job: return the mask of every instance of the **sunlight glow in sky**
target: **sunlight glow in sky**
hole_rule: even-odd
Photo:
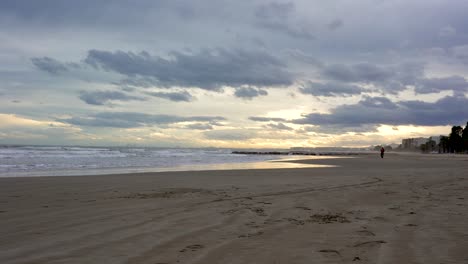
[[[104,1],[46,0],[42,1],[0,0],[0,144],[93,145],[132,145],[170,147],[209,147],[276,148],[337,146],[358,147],[376,144],[400,143],[402,138],[447,135],[452,125],[464,125],[468,120],[468,36],[467,1],[426,0],[394,0],[268,1],[264,0],[244,1],[221,0],[185,1],[180,0]]]

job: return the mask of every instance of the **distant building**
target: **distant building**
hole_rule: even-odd
[[[427,138],[419,137],[421,138],[413,138],[403,139],[402,142],[402,148],[405,149],[415,149],[420,148],[421,145],[427,143],[429,139]]]
[[[392,143],[387,146],[393,147],[391,148],[393,149],[397,149],[400,145],[401,144]]]

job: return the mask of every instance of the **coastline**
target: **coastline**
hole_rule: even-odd
[[[137,174],[148,173],[171,172],[209,171],[224,170],[254,170],[259,169],[308,168],[329,167],[334,165],[315,164],[304,162],[295,162],[301,160],[313,160],[333,158],[349,158],[349,156],[334,156],[323,155],[319,156],[283,156],[282,158],[276,157],[276,159],[261,161],[230,163],[222,163],[181,165],[170,167],[140,167],[118,168],[84,169],[50,170],[41,170],[22,172],[12,172],[8,174],[0,174],[0,178],[35,177],[58,177],[81,176],[111,175],[116,174]]]
[[[468,156],[388,154],[381,160],[378,154],[346,158],[287,161],[302,164],[333,165],[326,168],[276,168],[252,170],[225,170],[170,172],[60,177],[0,178],[0,222],[1,226],[0,262],[6,263],[253,263],[357,263],[448,263],[464,263],[468,258],[467,247],[468,187]]]

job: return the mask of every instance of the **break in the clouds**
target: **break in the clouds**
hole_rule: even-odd
[[[399,141],[397,137],[409,137],[416,131],[426,130],[428,135],[444,133],[434,129],[439,126],[461,125],[467,121],[466,98],[468,94],[468,21],[466,17],[467,1],[430,0],[384,1],[255,0],[249,1],[214,0],[190,1],[179,0],[103,1],[46,0],[42,1],[0,0],[0,112],[3,122],[21,123],[0,134],[0,143],[69,144],[108,144],[133,144],[132,139],[139,138],[142,144],[167,146],[174,143],[161,143],[161,138],[176,138],[180,145],[239,147],[285,147],[335,144],[341,133],[350,137],[345,142],[363,142],[355,133],[367,133],[366,141],[386,138]],[[407,128],[382,132],[381,125]],[[47,128],[49,121],[64,129]],[[45,128],[35,134],[37,123]],[[60,131],[70,131],[59,138]],[[150,137],[157,130],[157,139]]]
[[[203,133],[204,135],[207,139],[225,141],[240,141],[252,139],[257,137],[259,133],[255,130],[241,129],[219,129],[221,130],[216,130],[206,131]]]

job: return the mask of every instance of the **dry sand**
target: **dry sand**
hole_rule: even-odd
[[[347,159],[300,161],[341,166],[333,168],[176,172],[95,176],[69,177],[0,178],[0,263],[182,263],[438,263],[468,263],[468,156],[422,155],[387,154],[383,160],[377,154]]]

